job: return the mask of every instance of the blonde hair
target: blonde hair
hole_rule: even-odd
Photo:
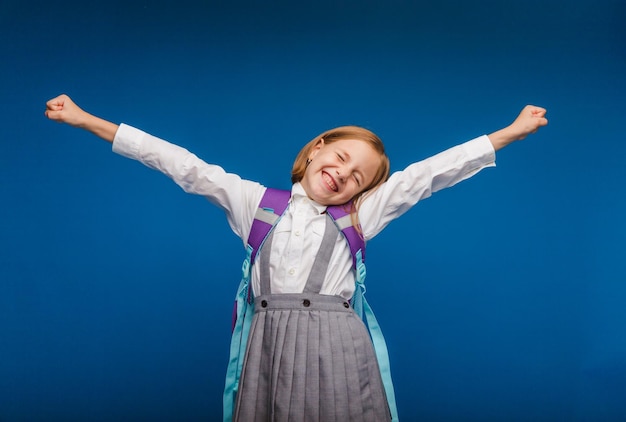
[[[323,140],[324,144],[329,144],[341,140],[359,140],[365,142],[380,154],[381,162],[371,183],[363,188],[360,192],[355,195],[347,205],[350,205],[350,209],[345,210],[351,213],[354,226],[359,227],[357,214],[361,199],[370,191],[376,188],[382,184],[389,178],[390,168],[389,160],[385,152],[384,146],[380,138],[375,134],[369,130],[358,126],[342,126],[327,131],[317,136],[304,146],[298,154],[293,165],[291,179],[292,183],[300,182],[304,176],[312,150]]]

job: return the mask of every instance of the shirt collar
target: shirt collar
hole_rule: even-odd
[[[292,203],[307,203],[319,214],[325,213],[327,206],[319,204],[308,197],[304,189],[298,181],[297,183],[293,184],[291,192],[291,199]]]

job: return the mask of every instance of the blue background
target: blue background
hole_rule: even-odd
[[[623,1],[361,1],[269,2],[118,1],[69,3],[2,0],[0,7],[0,117],[3,129],[0,157],[0,415],[1,421],[218,420],[221,414],[221,394],[227,358],[231,312],[243,250],[220,211],[199,197],[187,195],[162,175],[110,152],[110,145],[85,132],[48,121],[43,115],[45,101],[65,91],[83,108],[115,122],[126,122],[190,149],[204,159],[271,186],[288,187],[291,163],[301,146],[323,130],[348,123],[368,127],[384,138],[394,171],[460,142],[508,125],[527,102],[547,107],[550,126],[498,153],[497,166],[418,205],[369,244],[368,295],[384,329],[389,345],[400,413],[404,420],[610,421],[626,419],[626,227],[625,223],[626,5]]]

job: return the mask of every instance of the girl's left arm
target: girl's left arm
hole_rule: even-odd
[[[495,152],[515,141],[522,139],[547,124],[546,109],[534,106],[526,106],[512,124],[487,136],[482,136],[468,142],[458,145],[424,160],[412,164],[402,171],[394,172],[388,181],[364,197],[359,209],[359,217],[366,240],[370,239],[380,232],[390,222],[403,214],[420,200],[430,197],[433,193],[451,186],[476,174],[482,169],[495,165]]]
[[[527,105],[521,112],[512,124],[487,136],[493,145],[495,152],[515,141],[524,139],[528,135],[536,132],[539,128],[548,124],[546,117],[546,109],[537,106]]]

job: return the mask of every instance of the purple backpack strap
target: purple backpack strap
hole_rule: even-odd
[[[249,235],[248,242],[249,266],[251,267],[263,243],[288,206],[292,191],[271,188],[267,188],[259,204]],[[365,276],[365,242],[357,227],[353,225],[350,209],[352,205],[350,203],[345,205],[328,207],[327,211],[347,241],[352,255],[353,267],[356,272],[357,280],[361,281]]]
[[[360,263],[364,263],[365,259],[365,242],[357,227],[353,226],[352,217],[349,210],[352,204],[347,204],[342,206],[331,206],[327,208],[327,212],[333,219],[335,223],[346,239],[349,245],[353,261],[353,268],[358,271],[358,267]]]
[[[251,249],[250,264],[251,266],[254,262],[257,254],[264,241],[280,217],[287,208],[292,191],[269,188],[267,188],[260,202],[252,225],[247,243]]]
[[[269,188],[267,188],[260,201],[255,215],[247,241],[246,256],[242,265],[242,285],[240,286],[245,292],[244,294],[248,303],[253,303],[252,290],[250,287],[250,271],[257,255],[265,240],[288,206],[291,193],[291,191]],[[233,312],[233,328],[236,323],[238,310],[236,303]]]
[[[344,236],[349,246],[353,261],[353,268],[355,272],[355,276],[356,288],[353,296],[350,301],[357,315],[363,318],[364,312],[365,297],[364,299],[365,287],[364,282],[366,277],[365,254],[365,242],[358,228],[360,228],[358,225],[355,227],[352,220],[352,216],[349,211],[351,204],[347,204],[342,206],[336,206],[328,207],[327,211],[340,231]]]

